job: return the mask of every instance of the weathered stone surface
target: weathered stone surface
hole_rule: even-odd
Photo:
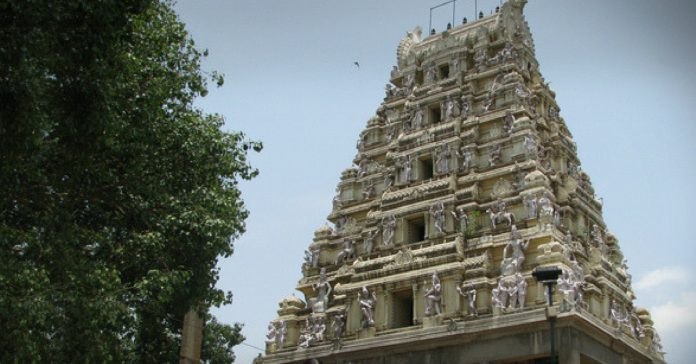
[[[257,360],[264,363],[304,363],[313,358],[322,363],[472,363],[525,360],[550,356],[545,290],[531,275],[534,268],[553,265],[563,269],[549,312],[556,312],[560,363],[664,363],[657,334],[648,311],[634,306],[631,279],[617,240],[607,229],[602,217],[602,203],[577,157],[575,144],[559,112],[554,93],[541,76],[530,32],[522,13],[526,0],[509,0],[494,14],[422,39],[418,28],[408,33],[399,45],[385,99],[360,136],[354,165],[343,172],[328,220],[334,225],[320,227],[306,253],[298,288],[305,298],[289,297],[282,301],[266,356]],[[286,334],[281,346],[277,338],[281,321]],[[335,325],[325,334],[328,324]]]

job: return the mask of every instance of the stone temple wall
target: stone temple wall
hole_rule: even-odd
[[[602,218],[602,204],[577,156],[575,143],[551,91],[538,70],[531,33],[522,13],[526,0],[508,0],[497,13],[422,39],[420,28],[407,33],[397,48],[397,64],[391,72],[384,100],[359,137],[353,165],[341,174],[328,224],[318,229],[306,252],[298,289],[303,297],[291,296],[280,302],[279,316],[269,324],[266,356],[256,361],[266,363],[309,362],[340,363],[412,363],[529,362],[549,356],[547,315],[556,312],[560,335],[570,337],[558,354],[568,362],[664,362],[659,340],[647,310],[634,306],[630,275],[616,237],[609,232]],[[552,266],[563,269],[553,294],[554,307],[548,310],[545,289],[531,276],[535,269]]]

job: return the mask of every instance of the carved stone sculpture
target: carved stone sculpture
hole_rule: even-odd
[[[434,225],[439,233],[444,233],[445,216],[444,211],[444,206],[442,202],[439,202],[430,208],[430,213],[434,220]]]
[[[537,152],[537,146],[535,141],[533,137],[527,134],[524,138],[524,144],[527,156],[531,157],[535,157]]]
[[[344,247],[342,251],[337,255],[336,260],[336,264],[344,263],[355,259],[355,248],[352,239],[345,238],[344,241]]]
[[[471,165],[472,157],[472,152],[465,147],[462,147],[458,153],[457,155],[458,157],[461,161],[461,172],[466,174],[470,172],[469,171]]]
[[[430,64],[427,69],[426,71],[425,78],[425,82],[429,84],[434,82],[437,81],[437,70],[435,65],[434,64]]]
[[[441,314],[441,307],[440,305],[442,297],[442,289],[439,277],[438,278],[437,272],[434,272],[432,278],[432,287],[426,292],[424,296],[426,300],[425,316],[437,315]]]
[[[436,152],[436,161],[435,159],[436,169],[438,174],[444,174],[449,173],[450,168],[449,163],[451,155],[452,154],[449,145]]]
[[[287,332],[287,328],[286,323],[284,320],[280,320],[278,325],[277,336],[278,348],[283,348],[285,344],[285,341]]]
[[[319,282],[312,285],[313,290],[316,292],[317,296],[309,302],[312,304],[312,311],[315,313],[320,313],[324,312],[328,308],[329,298],[332,288],[326,277],[326,272],[325,268],[321,268]]]
[[[469,116],[468,115],[470,109],[470,106],[468,102],[467,102],[463,99],[462,101],[460,113],[461,119],[465,119]]]
[[[508,289],[505,285],[504,279],[500,279],[498,283],[498,287],[492,290],[492,298],[494,307],[503,308],[507,307],[508,293]]]
[[[477,316],[478,314],[477,310],[476,305],[477,290],[471,285],[465,293],[459,285],[456,288],[459,294],[467,298],[467,311],[470,316]]]
[[[460,115],[460,111],[459,106],[455,101],[448,97],[447,102],[446,100],[445,105],[444,120],[447,121],[451,120],[451,119]]]
[[[491,148],[489,156],[489,164],[492,168],[496,165],[501,163],[501,144],[497,144],[492,147]]]
[[[449,73],[451,77],[457,76],[456,75],[459,69],[458,67],[459,65],[459,59],[456,57],[454,57],[450,60],[449,65]]]
[[[360,295],[358,304],[359,303],[362,314],[362,322],[361,326],[364,328],[373,327],[375,323],[373,318],[374,310],[377,300],[376,294],[374,291],[370,294],[367,288],[363,285]]]
[[[375,188],[373,183],[370,179],[369,182],[368,180],[362,190],[363,199],[368,199],[373,197],[375,192]]]
[[[415,131],[424,127],[424,118],[422,108],[418,105],[417,105],[415,110],[411,119],[411,126]]]
[[[468,225],[468,217],[464,209],[460,207],[460,209],[451,212],[452,217],[457,221],[459,221],[459,231],[462,233],[466,233]]]
[[[527,210],[528,219],[535,219],[537,216],[537,199],[532,196],[528,195],[524,197],[524,203]]]
[[[540,198],[539,197],[538,204],[539,209],[540,207],[540,212],[541,216],[548,217],[549,219],[553,217],[554,212],[554,208],[548,196],[548,194],[545,190]]]
[[[506,211],[504,202],[500,201],[498,204],[497,212],[490,208],[485,211],[489,214],[489,216],[491,223],[492,228],[494,231],[497,227],[497,224],[503,221],[507,222],[508,226],[512,227],[515,220],[514,214]]]
[[[392,244],[394,236],[394,232],[396,225],[396,219],[394,215],[389,216],[382,219],[383,243],[383,245],[388,246]]]
[[[339,340],[343,332],[344,332],[347,315],[345,309],[334,314],[333,319],[332,326],[334,334],[335,339]]]
[[[273,322],[270,322],[267,329],[268,330],[266,336],[266,343],[270,344],[274,344],[276,341],[276,334],[277,336],[276,328]]]
[[[604,239],[602,236],[602,231],[597,224],[592,224],[592,240],[594,240],[595,244],[601,253],[605,256],[607,255],[609,249],[604,241]]]
[[[505,276],[506,275],[518,273],[525,259],[524,251],[526,250],[529,244],[530,240],[522,242],[521,239],[513,234],[509,243],[505,247],[503,251],[503,259],[501,265],[501,270]]]
[[[364,240],[365,249],[367,256],[371,255],[374,247],[374,240],[376,236],[377,236],[379,231],[378,230],[374,230],[370,232],[367,232],[366,236]]]
[[[526,292],[528,284],[525,279],[523,275],[518,272],[516,275],[517,294],[518,306],[520,309],[524,309],[526,297]]]

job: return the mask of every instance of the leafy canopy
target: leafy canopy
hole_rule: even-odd
[[[218,278],[217,259],[233,254],[232,240],[242,234],[247,214],[236,181],[253,178],[257,172],[246,162],[248,149],[261,150],[260,143],[247,141],[242,133],[222,132],[223,118],[205,114],[191,104],[196,97],[205,96],[209,79],[221,86],[222,76],[202,73],[199,61],[206,55],[197,49],[168,2],[149,0],[19,0],[0,2],[0,260],[0,362],[177,362],[182,320],[189,307],[196,307],[210,324],[205,328],[203,356],[213,362],[230,362],[234,357],[231,347],[242,340],[239,326],[232,327],[215,322],[206,312],[209,306],[229,303],[231,295],[214,287]]]

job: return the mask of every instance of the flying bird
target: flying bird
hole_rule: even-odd
[[[358,68],[360,68],[360,65],[358,61],[355,61],[353,64]]]

